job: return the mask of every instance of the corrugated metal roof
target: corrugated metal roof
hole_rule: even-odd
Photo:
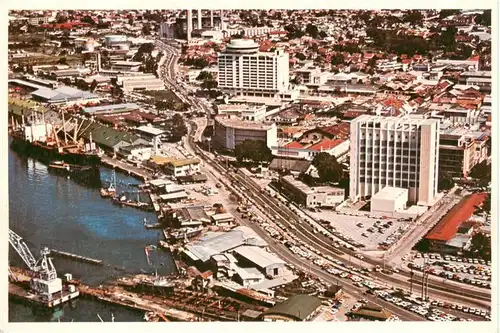
[[[285,262],[278,257],[274,255],[259,247],[249,246],[242,246],[235,249],[234,252],[245,258],[261,268],[264,269],[269,266],[277,264],[285,265]]]

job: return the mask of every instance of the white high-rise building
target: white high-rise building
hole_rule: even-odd
[[[350,140],[350,200],[356,201],[362,198],[371,197],[387,186],[408,189],[408,196],[410,202],[425,206],[432,205],[438,192],[439,129],[439,119],[417,119],[363,115],[351,121]]]
[[[248,39],[233,39],[227,45],[225,50],[218,54],[218,87],[224,91],[242,96],[274,97],[281,93],[286,92],[289,87],[289,54],[280,49],[273,52],[259,52],[259,44],[252,40]]]

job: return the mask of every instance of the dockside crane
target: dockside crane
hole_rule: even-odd
[[[31,289],[38,294],[50,301],[54,298],[55,294],[60,294],[62,291],[62,280],[57,277],[57,273],[50,257],[48,257],[50,250],[46,247],[40,251],[41,257],[37,260],[35,259],[28,247],[22,238],[13,231],[9,229],[9,242],[16,251],[17,252],[34,275],[30,282]]]

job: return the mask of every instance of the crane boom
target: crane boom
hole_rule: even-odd
[[[37,261],[36,261],[28,247],[22,238],[13,231],[9,229],[9,242],[16,251],[20,256],[28,267],[33,271],[35,270]]]

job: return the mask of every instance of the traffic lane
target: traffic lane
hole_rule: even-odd
[[[293,254],[291,254],[287,248],[280,244],[278,244],[268,235],[254,224],[253,223],[238,219],[242,225],[245,225],[251,228],[262,238],[268,243],[270,249],[275,253],[279,255],[282,259],[298,268],[301,268],[305,271],[311,273],[321,278],[325,281],[331,284],[339,284],[339,279],[336,278],[324,272],[315,266],[296,258]],[[425,319],[406,310],[398,307],[389,302],[385,302],[373,296],[365,294],[361,290],[342,281],[340,283],[347,294],[358,299],[365,298],[375,304],[378,304],[399,317],[403,320],[414,321],[424,321]]]
[[[465,296],[470,294],[470,290],[464,290],[457,295],[457,289],[454,293],[447,290],[447,286],[440,286],[434,283],[429,283],[429,296],[439,299],[442,298],[447,301],[451,296],[461,300],[465,306],[481,306],[479,307],[491,306],[482,301],[477,300]],[[255,190],[255,184],[252,182],[245,181],[241,174],[235,174],[238,178],[243,179],[241,182],[247,190],[249,192],[255,191],[254,200],[259,201],[270,210],[274,210],[274,216],[281,219],[280,222],[286,225],[290,223],[283,215],[287,215],[283,208],[277,205],[273,205],[273,198],[269,198],[269,201],[265,201],[260,195],[260,190]],[[323,251],[343,261],[343,258],[339,258],[335,253],[330,250],[328,244],[317,236],[310,232],[310,237],[303,233],[297,232],[296,235],[302,238],[303,241],[317,249],[319,244]],[[374,274],[378,277],[389,283],[408,289],[411,283],[406,280],[405,274],[391,276],[383,274]],[[293,220],[291,216],[288,216],[289,220]],[[350,265],[355,266],[355,264],[349,263]],[[444,287],[446,290],[439,290]],[[299,229],[299,224],[295,226]],[[479,297],[485,297],[484,295],[478,296]]]

